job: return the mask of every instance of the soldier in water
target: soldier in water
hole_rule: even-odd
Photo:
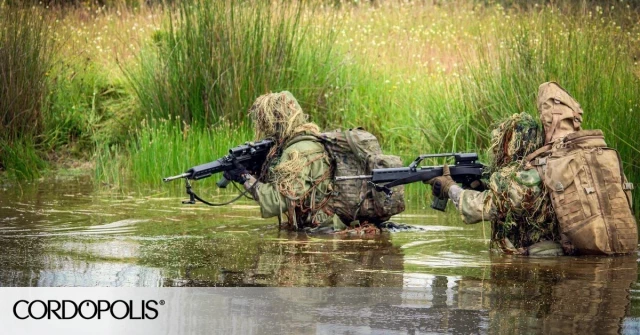
[[[617,153],[606,146],[602,132],[598,130],[581,130],[583,109],[558,83],[549,82],[540,85],[538,95],[538,108],[545,131],[527,113],[515,114],[503,122],[493,131],[490,151],[492,158],[487,171],[488,181],[486,191],[464,190],[451,179],[447,168],[442,176],[430,180],[433,195],[451,198],[465,223],[476,223],[482,221],[490,221],[492,225],[491,247],[506,253],[530,255],[597,254],[624,254],[634,252],[637,247],[637,226],[631,210],[631,190],[633,186],[625,177]]]
[[[238,169],[225,172],[225,178],[243,184],[260,206],[262,218],[277,217],[282,221],[282,214],[286,212],[289,229],[324,227],[332,227],[336,230],[344,229],[344,225],[326,209],[329,198],[331,175],[331,165],[330,158],[323,145],[312,138],[320,136],[319,127],[314,123],[308,121],[308,115],[304,113],[294,96],[290,92],[285,91],[278,93],[270,93],[258,97],[248,112],[253,122],[256,139],[272,138],[276,143],[269,154],[268,159],[263,166],[262,176],[258,176],[260,180],[243,169]]]

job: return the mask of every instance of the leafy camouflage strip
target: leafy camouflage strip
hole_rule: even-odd
[[[491,175],[489,187],[493,196],[493,203],[495,207],[495,215],[492,219],[492,241],[499,241],[508,239],[515,248],[524,248],[542,240],[557,241],[560,237],[557,224],[550,199],[542,185],[540,177],[535,170],[523,170],[518,162],[512,165],[505,167]]]
[[[476,223],[484,220],[492,222],[492,240],[493,246],[510,253],[524,253],[526,247],[543,240],[559,241],[558,227],[549,197],[542,185],[540,177],[536,170],[524,170],[524,157],[542,145],[542,133],[538,125],[532,117],[525,113],[515,114],[497,126],[492,133],[492,143],[491,150],[493,155],[489,168],[490,173],[487,191],[481,192],[466,190],[460,194],[459,209],[465,223]]]
[[[329,199],[330,187],[330,165],[321,143],[308,140],[303,140],[290,145],[286,148],[277,160],[277,164],[268,170],[267,183],[258,183],[257,188],[254,192],[254,198],[260,205],[261,213],[264,218],[280,216],[284,211],[287,215],[287,228],[294,229],[311,226],[315,226],[324,222],[332,220],[331,216],[324,212],[324,207]]]

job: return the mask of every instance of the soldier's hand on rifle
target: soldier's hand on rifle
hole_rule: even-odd
[[[473,190],[480,191],[484,190],[486,187],[482,181],[480,180],[475,180],[469,184],[469,189]]]
[[[440,198],[448,198],[448,192],[451,186],[457,183],[451,178],[450,173],[449,167],[445,164],[443,167],[443,175],[438,177],[432,178],[426,182],[432,186],[432,192],[433,196]]]
[[[249,172],[243,167],[238,167],[240,168],[235,168],[231,170],[225,171],[222,176],[228,180],[236,182],[242,184],[244,184],[249,176],[250,176]]]

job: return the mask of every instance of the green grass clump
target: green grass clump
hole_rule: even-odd
[[[191,126],[179,119],[153,121],[150,125],[144,120],[134,133],[133,138],[123,152],[117,145],[100,147],[97,153],[96,174],[97,179],[115,185],[122,185],[128,182],[146,185],[160,185],[162,178],[182,173],[193,166],[210,162],[222,157],[228,153],[229,149],[246,142],[252,138],[252,130],[246,126],[219,125],[214,127]]]
[[[23,137],[13,140],[10,144],[6,142],[0,141],[0,151],[4,166],[0,166],[7,171],[10,177],[20,180],[33,180],[39,178],[42,171],[46,169],[48,165],[36,148],[31,137]]]
[[[136,102],[126,82],[121,78],[110,78],[91,60],[79,58],[70,60],[59,60],[53,70],[52,81],[54,89],[50,92],[49,103],[45,117],[45,127],[43,141],[47,150],[53,151],[86,159],[97,147],[125,143],[130,139],[129,130],[133,129],[140,118],[135,110]]]
[[[167,119],[171,117],[179,117],[188,124],[214,125],[222,121],[242,122],[250,105],[259,95],[272,91],[289,90],[297,97],[303,108],[310,111],[321,108],[321,101],[333,68],[332,57],[332,36],[330,30],[319,27],[310,20],[303,20],[306,6],[304,2],[288,2],[240,1],[229,0],[212,2],[195,0],[185,2],[178,7],[177,12],[168,14],[166,29],[155,32],[153,45],[141,53],[137,67],[127,71],[127,75],[134,87],[142,109],[149,120]]]
[[[34,8],[10,7],[0,3],[0,83],[0,142],[0,166],[12,170],[16,176],[36,177],[40,174],[35,167],[43,165],[36,148],[43,129],[43,111],[48,90],[48,75],[51,68],[54,45],[49,35],[51,22],[38,10]]]

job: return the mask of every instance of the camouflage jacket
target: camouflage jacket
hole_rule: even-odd
[[[268,170],[267,183],[260,183],[254,193],[254,197],[260,205],[261,214],[263,218],[274,217],[286,213],[298,228],[321,225],[329,222],[333,223],[333,218],[329,216],[321,209],[323,202],[330,192],[331,177],[327,177],[330,171],[330,161],[322,143],[310,140],[301,140],[286,147],[276,164]],[[277,173],[292,165],[299,167],[292,173]]]
[[[522,253],[523,249],[537,242],[544,241],[560,241],[560,236],[556,219],[552,209],[550,198],[543,186],[539,175],[536,170],[525,170],[516,164],[502,168],[490,175],[486,191],[463,190],[459,195],[457,205],[463,221],[469,224],[489,220],[492,224],[492,241],[496,247],[507,252]]]

